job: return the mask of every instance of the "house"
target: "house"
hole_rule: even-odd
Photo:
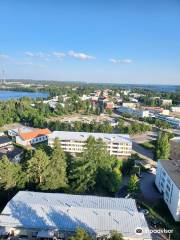
[[[30,146],[34,144],[41,143],[39,142],[47,141],[50,134],[51,133],[49,129],[32,129],[32,131],[26,132],[24,132],[20,130],[18,134],[18,136],[16,136],[16,143],[24,146]]]
[[[101,239],[107,238],[112,230],[122,233],[124,239],[131,240],[135,240],[152,239],[150,233],[144,214],[137,210],[135,199],[116,198],[81,195],[74,195],[59,193],[48,193],[24,191],[20,191],[9,201],[0,215],[0,225],[2,229],[1,234],[2,235],[9,233],[17,238],[22,236],[27,239],[54,239],[55,236],[59,239],[66,239],[74,234],[77,228],[82,228],[94,238]]]
[[[170,140],[170,159],[176,160],[180,160],[180,137],[175,137],[171,139]]]
[[[23,153],[23,149],[12,145],[10,145],[3,148],[0,148],[0,160],[5,154],[11,162],[18,163],[21,161]]]
[[[107,151],[112,155],[118,156],[122,156],[126,157],[131,156],[132,148],[132,142],[130,139],[129,135],[123,134],[116,134],[100,133],[80,132],[57,131],[56,131],[49,135],[48,141],[48,145],[52,147],[53,147],[55,139],[59,139],[62,148],[65,152],[74,153],[80,153],[84,151],[86,145],[87,139],[91,136],[95,138],[96,140],[101,139],[105,143],[107,147]]]
[[[24,132],[24,133],[27,132],[27,133],[33,131],[34,128],[23,126],[22,127],[11,129],[9,129],[7,133],[8,135],[9,136],[13,139],[17,136],[19,135],[19,131]]]
[[[3,136],[0,136],[0,148],[2,148],[8,146],[12,144],[12,140],[6,136],[5,135],[1,135]]]
[[[163,198],[171,213],[175,221],[180,222],[180,160],[177,161],[173,160],[159,160],[158,163],[157,167],[155,183],[159,191],[163,194]]]

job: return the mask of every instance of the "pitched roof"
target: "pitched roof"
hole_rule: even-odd
[[[148,227],[144,215],[138,212],[136,207],[135,200],[131,199],[111,198],[92,196],[75,195],[55,193],[42,193],[21,191],[8,203],[0,216],[0,225],[10,227],[14,226],[19,227],[32,228],[44,230],[58,229],[62,231],[74,231],[79,227],[83,228],[91,234],[99,236],[106,235],[112,230],[116,230],[122,233],[124,237],[133,237],[138,239],[151,238],[148,232]],[[140,238],[135,232],[136,228],[142,228],[143,232]]]
[[[19,135],[23,140],[28,140],[38,137],[45,135],[47,135],[51,133],[52,132],[48,129],[34,129],[36,130],[32,130],[31,132],[20,132]]]

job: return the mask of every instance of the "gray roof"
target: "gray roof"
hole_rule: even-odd
[[[49,139],[53,139],[58,138],[61,140],[70,140],[85,141],[87,140],[89,136],[93,136],[96,139],[100,139],[100,138],[105,142],[111,141],[111,140],[115,142],[124,142],[131,143],[131,141],[129,135],[125,134],[117,134],[101,133],[97,133],[83,132],[79,132],[61,131],[54,131],[51,135],[50,133]]]
[[[92,196],[74,195],[55,193],[41,193],[35,192],[21,191],[7,204],[0,217],[0,225],[8,227],[17,226],[15,227],[33,228],[42,230],[59,229],[59,230],[74,231],[79,227],[85,228],[89,232],[98,236],[107,234],[112,230],[116,230],[122,233],[126,237],[133,237],[138,239],[142,239],[135,233],[135,229],[141,227],[143,230],[142,238],[150,238],[146,221],[143,214],[138,212],[136,207],[135,200],[131,199],[111,198]]]
[[[180,189],[180,160],[159,160],[159,161],[169,176],[178,188]]]
[[[12,141],[11,139],[6,136],[0,136],[0,144],[9,143],[13,142]]]

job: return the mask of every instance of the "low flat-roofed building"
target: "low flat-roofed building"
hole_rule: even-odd
[[[95,238],[102,238],[108,236],[112,230],[122,233],[124,239],[132,240],[139,239],[151,239],[148,226],[143,213],[138,212],[135,201],[134,199],[114,198],[83,195],[75,195],[56,193],[45,193],[24,191],[20,191],[10,200],[0,215],[0,226],[3,227],[4,232],[12,232],[15,236],[22,235],[28,239],[32,239],[32,237],[45,238],[50,238],[52,239],[55,234],[61,235],[63,239],[67,239],[67,237],[75,233],[77,228],[82,228]],[[142,233],[137,235],[136,229],[141,229]]]
[[[174,112],[180,113],[180,105],[176,106],[172,106],[171,108],[171,111]]]
[[[75,153],[79,153],[83,152],[86,144],[87,139],[91,136],[95,138],[96,140],[101,139],[105,143],[107,147],[107,151],[112,155],[121,156],[130,156],[132,151],[132,142],[130,139],[129,135],[123,134],[116,134],[100,133],[80,132],[59,131],[54,131],[49,136],[48,141],[48,145],[52,147],[56,138],[57,139],[59,140],[62,148],[65,152]]]
[[[175,221],[176,221],[180,222],[180,160],[177,161],[173,160],[159,160],[158,163],[157,167],[155,183],[158,189],[163,195],[164,200],[168,207]]]
[[[135,102],[123,102],[122,105],[124,107],[135,109],[137,105]]]
[[[123,107],[119,107],[116,111],[122,114],[124,113],[127,114],[134,115],[134,116],[142,118],[149,117],[149,111],[147,110],[139,109],[135,109],[128,107],[127,107],[121,106]]]
[[[180,160],[180,137],[175,137],[171,139],[170,140],[170,159],[176,160]]]
[[[180,118],[177,118],[168,116],[161,114],[157,114],[156,117],[157,118],[163,121],[165,121],[169,123],[171,125],[176,128],[180,128]]]

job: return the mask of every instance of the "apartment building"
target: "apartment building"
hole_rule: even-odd
[[[16,143],[24,146],[30,146],[34,144],[41,143],[39,142],[47,141],[50,134],[51,133],[50,130],[46,129],[32,129],[32,130],[27,132],[19,131],[17,136],[16,137]]]
[[[162,114],[158,114],[157,116],[156,114],[156,118],[160,119],[161,120],[165,121],[172,125],[172,126],[176,128],[180,128],[180,119],[178,118],[176,118],[168,116]]]
[[[171,139],[170,142],[170,159],[176,160],[180,160],[180,137],[175,137]]]
[[[91,136],[95,138],[96,140],[98,139],[102,139],[105,144],[106,144],[108,152],[111,154],[109,155],[122,156],[127,157],[131,155],[132,149],[132,143],[130,139],[129,135],[122,134],[118,134],[98,133],[78,132],[58,131],[54,131],[53,133],[49,135],[48,142],[49,146],[53,147],[53,146],[55,139],[59,139],[60,141],[61,146],[65,152],[75,153],[79,153],[83,152],[86,146],[86,142],[89,137]]]
[[[123,102],[122,105],[124,107],[135,109],[137,105],[135,102]]]
[[[163,198],[169,209],[175,221],[180,222],[180,160],[177,161],[173,160],[159,160],[158,163],[157,167],[155,183],[159,191],[163,194]]]
[[[172,100],[170,99],[162,99],[160,100],[162,105],[167,106],[168,106],[172,105]]]
[[[25,239],[29,240],[38,239],[67,239],[74,234],[77,228],[83,228],[87,232],[95,239],[107,239],[112,230],[122,233],[124,240],[137,240],[152,239],[144,214],[138,211],[135,200],[133,199],[116,198],[81,195],[74,195],[58,193],[48,193],[24,191],[20,191],[9,201],[0,215],[0,237],[4,237],[6,240],[9,233],[17,239]]]
[[[172,106],[171,109],[172,112],[180,113],[180,105],[178,106]]]
[[[149,112],[148,110],[138,109],[133,109],[129,107],[121,107],[117,109],[117,113],[118,112],[122,114],[125,113],[133,115],[137,117],[143,118],[148,117],[149,117]]]

